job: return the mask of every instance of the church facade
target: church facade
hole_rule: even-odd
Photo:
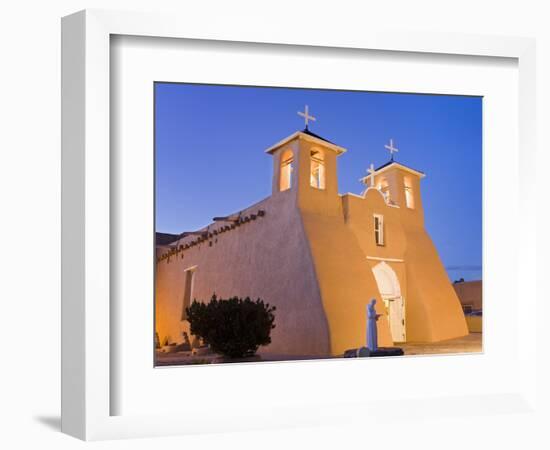
[[[157,243],[155,325],[160,341],[182,342],[184,332],[190,333],[185,309],[193,300],[208,301],[214,293],[223,298],[234,296],[260,298],[277,308],[271,344],[259,351],[284,355],[333,356],[342,355],[345,350],[366,345],[366,307],[372,298],[377,300],[379,346],[392,346],[407,341],[432,342],[464,336],[468,331],[460,302],[450,282],[436,249],[424,227],[421,182],[425,174],[392,160],[376,169],[371,165],[368,176],[361,180],[366,185],[363,195],[338,193],[337,159],[346,153],[345,149],[309,131],[306,127],[265,150],[273,160],[272,196],[228,217],[217,217],[204,229],[180,234],[173,241]],[[394,152],[393,143],[387,148]]]

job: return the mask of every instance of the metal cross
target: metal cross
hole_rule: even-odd
[[[367,171],[370,174],[366,177],[369,179],[370,183],[370,187],[374,187],[375,177],[375,171],[374,166],[371,162],[370,166]]]
[[[391,157],[391,161],[395,160],[394,159],[394,155],[393,154],[399,151],[398,149],[394,147],[393,140],[394,139],[390,139],[390,141],[389,145],[385,145],[385,147],[390,153]]]
[[[308,105],[305,105],[305,110],[304,112],[300,112],[300,110],[297,114],[305,118],[305,127],[307,131],[308,127],[309,120],[316,121],[316,118],[310,115],[309,114],[309,109]]]

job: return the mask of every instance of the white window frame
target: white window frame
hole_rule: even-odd
[[[314,155],[310,155],[310,186],[316,189],[324,190],[326,185],[326,164],[323,153],[323,159],[319,158]],[[316,170],[315,175],[313,174],[314,170],[314,166]],[[321,154],[321,151],[316,152]]]
[[[385,245],[384,222],[384,216],[380,214],[375,214],[373,215],[374,225],[374,229],[375,241],[376,245],[380,246],[384,246]],[[378,223],[378,228],[377,226]]]
[[[282,192],[288,190],[292,188],[293,168],[294,158],[294,154],[295,153],[291,152],[291,157],[281,160],[279,171],[279,191]],[[284,179],[288,181],[287,185],[283,187],[283,174],[286,174]],[[281,155],[283,156],[287,153],[286,151]],[[284,173],[288,170],[288,174]]]

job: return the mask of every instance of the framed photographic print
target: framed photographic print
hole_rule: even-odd
[[[481,164],[482,97],[468,96],[189,84],[156,82],[155,87],[155,136],[156,240],[155,303],[156,365],[177,365],[296,360],[364,356],[391,356],[482,351],[481,208],[482,197]],[[278,124],[292,132],[281,139],[272,130]],[[409,147],[408,151],[391,138],[385,141],[384,135],[400,137]],[[273,136],[277,142],[258,152],[267,136]],[[308,103],[295,114],[289,114],[302,100]],[[317,105],[320,114],[313,117],[308,104]],[[341,135],[348,143],[345,148],[332,135]],[[431,228],[440,247],[429,236]]]
[[[536,291],[530,280],[535,236],[527,231],[534,223],[531,172],[535,162],[531,154],[534,92],[534,43],[528,39],[383,32],[324,34],[320,29],[307,35],[298,30],[222,27],[210,32],[187,18],[150,14],[87,11],[63,18],[63,431],[86,440],[337,423],[383,422],[385,417],[424,417],[496,413],[503,408],[524,413],[535,396],[533,347],[527,346],[536,332],[529,319],[536,307]]]

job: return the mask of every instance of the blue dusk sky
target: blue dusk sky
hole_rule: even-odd
[[[358,179],[366,175],[366,168],[372,163],[377,167],[390,159],[384,147],[391,137],[399,151],[395,157],[396,161],[425,173],[421,188],[426,226],[452,281],[462,277],[467,280],[481,279],[482,249],[482,97],[427,95],[302,89],[155,83],[156,206],[156,232],[179,233],[200,228],[211,222],[212,217],[235,212],[271,195],[272,159],[264,150],[296,131],[304,128],[303,119],[296,114],[307,104],[311,114],[318,119],[310,125],[309,130],[349,150],[338,159],[338,180],[340,193],[361,193],[362,186]]]

